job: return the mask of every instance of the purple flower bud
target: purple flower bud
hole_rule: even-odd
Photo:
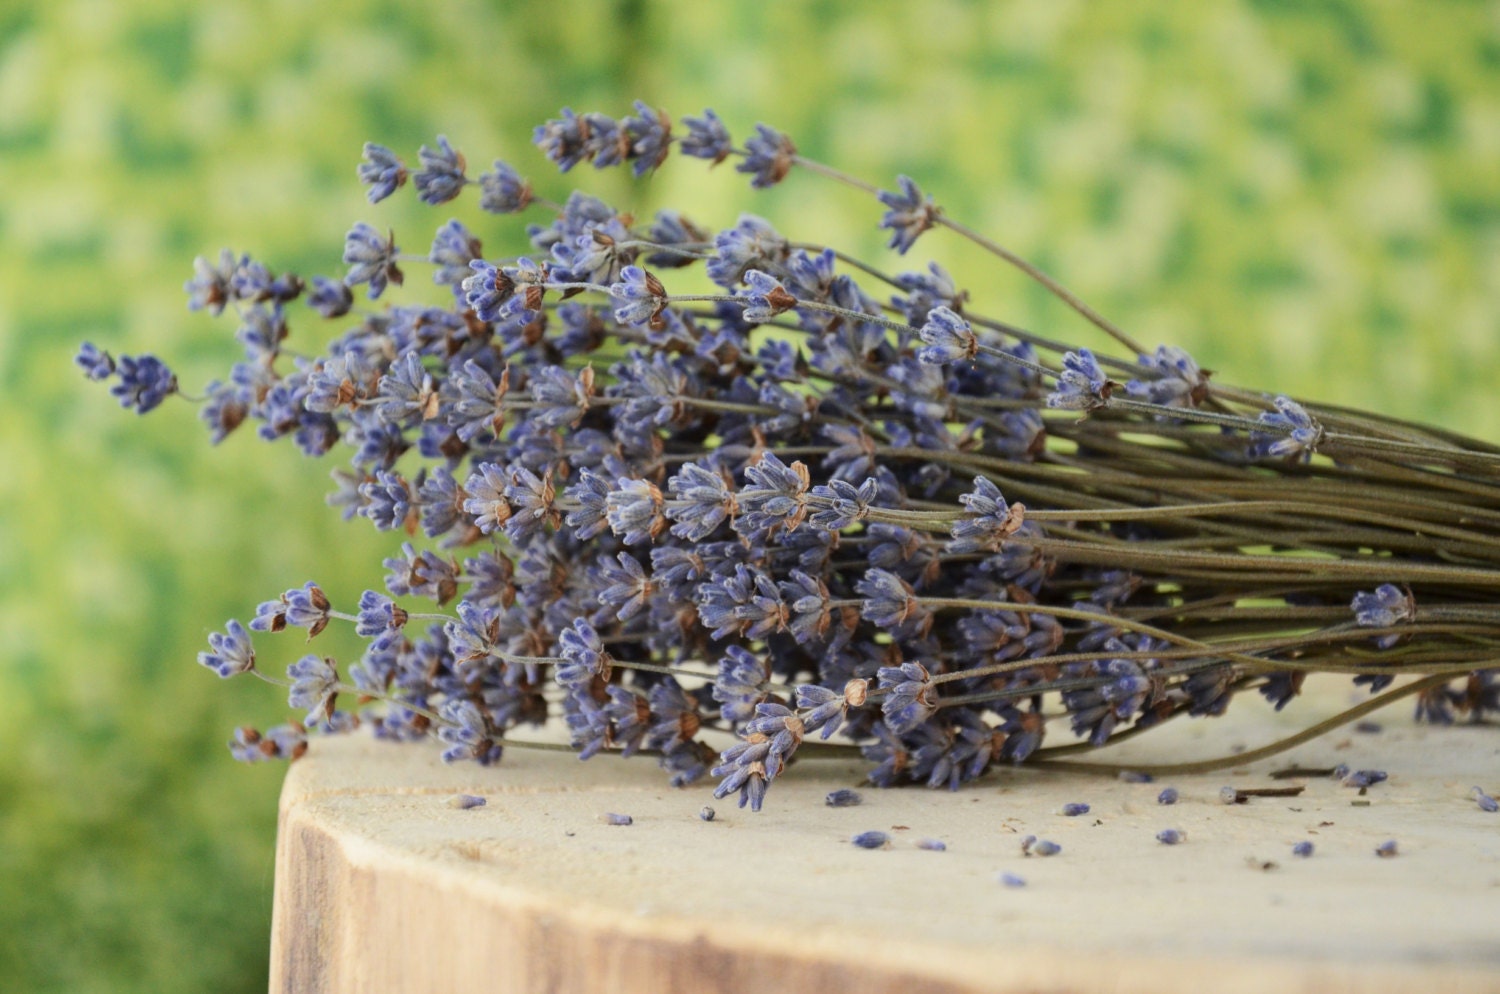
[[[239,621],[231,619],[227,623],[225,633],[211,633],[208,638],[211,651],[198,653],[198,662],[217,673],[221,678],[228,678],[254,669],[255,653],[249,634]]]
[[[1276,396],[1273,401],[1277,412],[1262,412],[1257,419],[1260,424],[1283,430],[1275,432],[1252,432],[1248,452],[1250,459],[1281,458],[1293,461],[1306,461],[1322,441],[1324,432],[1322,426],[1300,405],[1286,396]]]
[[[926,322],[920,328],[919,335],[925,346],[917,351],[917,356],[921,362],[932,365],[943,365],[954,362],[971,361],[977,356],[979,342],[969,323],[949,308],[940,306],[932,309],[928,314]]]
[[[343,281],[350,286],[368,283],[368,297],[373,300],[379,297],[390,282],[400,286],[405,279],[396,261],[399,255],[393,233],[383,236],[369,224],[360,221],[347,233],[342,261],[351,266]]]
[[[400,159],[387,147],[367,141],[363,147],[364,162],[357,167],[357,174],[361,183],[368,186],[367,197],[370,203],[377,203],[391,195],[406,182],[407,173]]]
[[[419,198],[425,204],[436,206],[458,197],[467,181],[465,174],[466,163],[462,154],[454,150],[445,136],[439,135],[437,139],[438,147],[434,149],[424,144],[418,151],[422,169],[412,176]]]
[[[796,148],[788,137],[764,124],[756,124],[755,136],[746,141],[746,154],[743,161],[735,166],[736,171],[752,175],[751,186],[758,189],[767,188],[781,181],[791,169],[796,152]]]
[[[680,151],[687,156],[711,160],[715,164],[722,161],[730,155],[733,147],[729,134],[718,115],[712,109],[705,109],[701,117],[685,117],[682,122],[688,129],[688,133],[679,143]]]
[[[1076,352],[1066,352],[1062,359],[1063,371],[1059,376],[1054,390],[1047,398],[1047,405],[1053,408],[1086,411],[1105,406],[1114,386],[1105,374],[1092,353],[1087,348],[1081,348]]]

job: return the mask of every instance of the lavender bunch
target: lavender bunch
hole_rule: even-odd
[[[732,166],[765,189],[798,172],[870,193],[901,256],[931,229],[973,242],[1038,281],[1096,327],[1119,355],[1073,346],[985,315],[940,264],[895,273],[748,214],[717,228],[668,210],[643,223],[580,191],[554,204],[504,161],[477,176],[445,137],[420,150],[415,171],[389,149],[368,143],[358,174],[374,204],[409,184],[432,206],[475,196],[483,214],[535,217],[512,247],[495,253],[461,220],[443,222],[425,252],[402,251],[394,233],[360,222],[345,237],[342,277],[282,275],[244,254],[196,260],[188,306],[234,318],[245,357],[196,399],[214,444],[247,424],[316,458],[338,453],[330,504],[393,535],[383,587],[338,608],[311,582],[260,605],[248,626],[231,620],[198,661],[224,678],[247,673],[284,687],[302,719],[265,732],[241,728],[230,745],[238,759],[297,758],[310,736],[368,724],[387,740],[441,739],[446,759],[496,763],[507,745],[542,745],[516,730],[561,721],[578,755],[651,753],[678,786],[716,777],[715,793],[754,807],[804,748],[859,750],[874,784],[960,785],[999,763],[1048,762],[1187,716],[1217,716],[1247,691],[1282,709],[1312,672],[1345,673],[1379,696],[1294,738],[1228,760],[1245,763],[1410,694],[1423,721],[1483,720],[1500,711],[1494,644],[1500,636],[1500,448],[1437,429],[1228,386],[1176,347],[1145,348],[1031,264],[951,218],[908,177],[886,192],[800,155],[790,138],[763,124],[739,144],[712,110],[678,121],[641,102],[624,118],[568,111],[535,129],[534,143],[558,168],[627,166],[643,177],[674,153]],[[141,414],[184,394],[155,356],[114,358],[86,343],[77,363]],[[306,628],[307,638],[345,622],[369,643],[358,661],[305,655],[280,679],[260,669],[251,634]],[[337,330],[322,349],[286,348],[298,302]],[[448,290],[445,307],[392,301],[411,271]],[[1213,769],[1219,757],[1169,769]]]

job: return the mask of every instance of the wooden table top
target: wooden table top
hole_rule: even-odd
[[[958,791],[866,788],[860,764],[842,760],[800,761],[774,784],[759,815],[711,799],[711,784],[673,790],[651,758],[579,760],[568,754],[512,749],[497,768],[442,764],[435,746],[379,743],[362,736],[319,741],[289,772],[282,798],[272,956],[272,991],[511,992],[961,992],[993,991],[1294,992],[1500,991],[1500,814],[1483,813],[1469,794],[1474,784],[1500,794],[1500,727],[1416,727],[1405,701],[1381,714],[1379,733],[1338,732],[1242,770],[1132,784],[1110,776],[1005,769]],[[1254,747],[1351,699],[1342,687],[1292,704],[1281,716],[1246,698],[1223,719],[1179,722],[1111,750],[1110,758],[1131,762],[1211,755],[1233,743]],[[1389,771],[1365,796],[1328,778],[1272,782],[1272,769],[1339,764]],[[1220,789],[1306,783],[1303,794],[1225,805]],[[1023,856],[1020,840],[1030,834],[1062,846],[1052,857]],[[859,790],[862,805],[827,808],[824,795],[842,786]],[[888,848],[861,850],[849,838],[870,829],[890,835]],[[486,805],[463,811],[449,805],[458,792],[485,797]],[[1164,828],[1186,833],[1178,846],[1156,841]],[[1069,801],[1091,805],[1083,817],[1058,813]],[[1173,807],[1156,803],[1166,785],[1181,793]],[[1391,838],[1399,854],[1381,859],[1374,850]],[[1291,853],[1302,839],[1316,846],[1308,859]],[[629,826],[607,824],[609,813],[630,815]],[[1002,872],[1024,878],[1021,888],[1000,883]],[[717,809],[712,823],[698,817],[705,803]],[[928,838],[944,842],[945,852],[919,847]]]

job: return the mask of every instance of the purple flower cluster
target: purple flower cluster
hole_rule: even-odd
[[[1194,546],[1188,521],[1107,512],[1167,491],[1092,479],[1124,444],[1121,428],[1188,431],[1158,411],[1188,415],[1211,398],[1207,374],[1177,348],[1140,357],[1124,390],[1145,414],[1111,410],[1116,384],[1089,349],[1055,350],[967,311],[967,295],[939,265],[887,277],[786,237],[749,214],[716,232],[669,210],[644,223],[582,192],[553,208],[508,164],[470,180],[464,157],[441,135],[411,173],[390,149],[369,143],[357,173],[375,204],[411,181],[423,203],[444,205],[470,194],[488,214],[541,211],[523,243],[496,254],[456,219],[438,227],[429,256],[435,282],[453,289],[447,306],[390,301],[408,262],[393,233],[359,222],[345,238],[343,278],[276,276],[246,255],[197,260],[188,306],[236,316],[244,358],[208,389],[202,412],[215,443],[248,423],[265,440],[288,438],[307,456],[340,455],[331,504],[401,538],[383,585],[343,612],[312,582],[260,605],[248,629],[266,633],[350,621],[368,646],[347,668],[314,653],[290,665],[290,702],[306,723],[263,734],[242,730],[230,747],[243,760],[297,756],[313,734],[353,727],[339,700],[372,702],[365,721],[384,739],[441,738],[446,759],[497,762],[514,729],[562,717],[579,754],[651,752],[677,785],[718,776],[716,794],[756,808],[802,747],[841,735],[862,747],[872,783],[958,787],[999,763],[1026,761],[1058,723],[1093,745],[1178,714],[1219,715],[1240,690],[1258,688],[1282,705],[1301,681],[1264,673],[1201,642],[1192,611],[1214,612],[1216,588],[1194,577],[1243,568]],[[757,187],[772,186],[804,163],[789,137],[761,124],[739,149],[713,111],[679,122],[640,102],[626,118],[568,111],[535,129],[534,144],[563,172],[583,162],[653,172],[671,153],[735,165]],[[77,365],[141,413],[178,391],[175,376],[153,356],[119,358],[85,344]],[[1300,404],[1278,396],[1275,413],[1244,414],[1257,455],[1303,460],[1325,440],[1320,423]],[[905,254],[942,212],[904,176],[898,194],[880,193],[893,249]],[[1354,595],[1355,629],[1415,622],[1411,591],[1388,584]],[[304,291],[310,317],[339,322],[359,285],[381,309],[347,319],[318,347],[284,350]],[[223,677],[256,669],[247,629],[232,620],[198,660]],[[1197,424],[1192,438],[1237,482],[1247,434]],[[1446,704],[1478,714],[1498,707],[1493,680]],[[699,266],[719,293],[675,295],[670,286]],[[1348,584],[1314,590],[1313,612],[1349,600]],[[1247,517],[1202,534],[1261,537]],[[1169,632],[1176,611],[1193,637]],[[1002,486],[1044,509],[1006,500]]]

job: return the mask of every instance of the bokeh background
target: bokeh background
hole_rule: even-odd
[[[180,289],[194,256],[233,246],[281,270],[338,275],[342,235],[355,219],[391,227],[416,251],[454,211],[472,222],[493,256],[522,238],[515,220],[480,216],[471,200],[430,211],[406,194],[371,208],[353,177],[362,141],[376,139],[409,155],[441,130],[480,168],[504,156],[557,200],[575,183],[640,214],[668,202],[717,227],[752,209],[795,237],[821,238],[887,262],[871,202],[806,176],[757,195],[732,171],[673,160],[644,184],[586,169],[560,178],[529,144],[530,129],[565,105],[622,115],[637,96],[681,114],[714,106],[739,136],[763,119],[792,134],[803,151],[883,184],[908,171],[951,211],[1047,268],[1143,341],[1180,343],[1225,379],[1424,419],[1500,440],[1500,8],[1490,3],[1022,2],[433,2],[429,0],[0,0],[0,986],[7,990],[222,992],[264,990],[279,768],[236,766],[223,747],[233,725],[283,720],[271,688],[222,684],[192,662],[210,629],[310,577],[346,604],[378,579],[388,540],[324,507],[328,467],[244,434],[212,450],[190,405],[174,402],[145,421],[122,411],[70,365],[78,341],[167,356],[191,391],[234,360],[233,323],[187,312]],[[1088,327],[1022,280],[938,233],[921,240],[907,267],[942,257],[987,310],[1058,336],[1100,346]],[[329,330],[305,319],[292,329],[305,351],[318,351]],[[263,648],[271,660],[299,654],[290,644]]]

